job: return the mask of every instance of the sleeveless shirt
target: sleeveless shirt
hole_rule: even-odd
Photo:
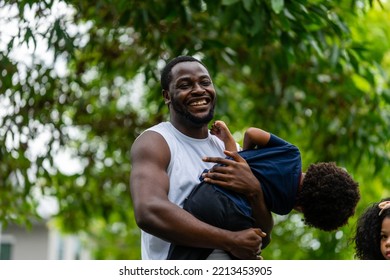
[[[202,162],[202,157],[206,156],[217,157],[225,157],[224,152],[224,146],[223,142],[213,135],[209,134],[207,138],[203,139],[197,139],[189,137],[179,131],[169,122],[163,122],[145,130],[159,133],[165,140],[169,147],[171,158],[167,170],[170,182],[168,198],[172,203],[182,207],[185,200],[193,188],[200,182],[199,177],[205,169],[210,169],[215,163]],[[169,249],[170,243],[141,230],[141,247],[142,259],[147,259],[160,260],[166,259]]]

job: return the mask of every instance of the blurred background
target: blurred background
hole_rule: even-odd
[[[370,204],[390,194],[390,1],[368,0],[195,0],[168,1],[97,0],[93,2],[81,0],[0,1],[0,259],[140,259],[139,230],[135,223],[129,188],[131,168],[129,153],[133,141],[145,128],[167,119],[168,112],[162,98],[159,83],[160,71],[168,59],[183,54],[195,55],[207,65],[217,90],[218,101],[215,119],[223,119],[230,127],[237,142],[242,143],[243,133],[248,126],[261,127],[297,145],[302,153],[304,170],[311,162],[332,161],[346,168],[360,184],[361,198],[354,217],[338,231],[329,234],[303,226],[302,217],[294,212],[285,216],[276,216],[271,244],[262,252],[265,259],[354,259],[354,247],[350,240],[355,229],[357,216]]]

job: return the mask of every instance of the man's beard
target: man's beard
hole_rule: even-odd
[[[195,116],[192,114],[187,110],[181,106],[179,104],[175,99],[171,99],[171,109],[175,111],[178,115],[182,116],[186,121],[193,125],[201,126],[205,124],[207,124],[213,119],[214,115],[214,105],[212,108],[206,116],[200,117]]]

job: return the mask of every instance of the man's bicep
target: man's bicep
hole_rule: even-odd
[[[141,200],[141,201],[145,200],[149,201],[155,197],[166,197],[168,192],[169,186],[169,179],[167,173],[163,170],[154,164],[146,163],[147,164],[138,165],[133,167],[131,172],[130,187],[133,200]]]
[[[161,136],[156,133],[151,132],[138,138],[133,144],[131,152],[131,160],[132,168],[130,178],[130,188],[134,204],[134,207],[137,207],[137,203],[143,203],[146,201],[150,201],[154,198],[161,197],[166,197],[169,189],[169,178],[166,170],[169,163],[170,155],[168,146]]]

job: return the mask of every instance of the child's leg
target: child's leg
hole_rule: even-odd
[[[223,121],[215,121],[212,126],[210,130],[211,134],[215,135],[216,136],[222,141],[223,141],[225,145],[225,149],[231,151],[237,151],[237,146],[236,141],[235,141],[233,136],[227,126]]]
[[[205,260],[211,254],[214,249],[206,248],[190,247],[186,246],[182,246],[171,244],[167,259],[168,260]]]
[[[231,199],[230,199],[223,193],[217,190],[214,186],[204,182],[195,187],[195,188],[186,200],[183,208],[200,220],[214,226],[233,231],[243,230],[253,226],[254,222],[253,218],[245,215],[241,212]],[[210,248],[198,248],[183,246],[179,246],[172,244],[170,248],[170,251],[167,259],[206,259],[213,250]]]
[[[194,216],[203,221],[214,221],[215,219],[211,217],[213,213],[210,209],[210,199],[213,200],[217,199],[213,197],[214,192],[212,186],[204,182],[203,182],[196,186],[190,194],[184,203],[183,209],[194,215]],[[211,253],[214,250],[210,248],[202,248],[186,246],[171,244],[167,259],[170,260],[202,260],[207,258]]]

